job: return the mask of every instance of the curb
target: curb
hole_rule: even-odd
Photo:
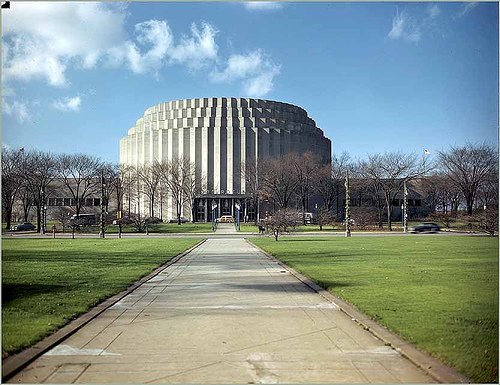
[[[71,335],[88,323],[124,297],[132,292],[144,283],[178,261],[193,250],[204,243],[207,239],[203,239],[190,248],[174,257],[164,264],[154,270],[146,276],[135,282],[125,290],[105,300],[88,311],[75,319],[51,335],[31,347],[28,348],[19,353],[2,360],[2,383],[6,381],[25,367],[34,360],[57,344]]]
[[[361,326],[383,342],[397,351],[430,376],[440,383],[471,383],[472,381],[454,369],[444,364],[440,361],[421,351],[383,326],[380,325],[368,316],[362,313],[346,302],[335,296],[294,269],[279,260],[271,254],[245,239],[245,241],[260,251],[269,258],[291,273],[296,278],[308,286],[328,301],[338,305],[340,310],[350,317]]]

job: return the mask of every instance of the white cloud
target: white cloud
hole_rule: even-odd
[[[256,50],[246,55],[231,55],[228,60],[226,68],[222,71],[214,71],[210,77],[213,82],[227,82],[235,80],[243,80],[243,88],[246,95],[252,97],[258,97],[263,96],[270,92],[273,88],[274,84],[273,80],[280,72],[280,66],[275,64],[263,54],[261,50]]]
[[[11,104],[4,99],[2,101],[2,110],[6,115],[13,116],[21,124],[23,124],[31,121],[31,116],[28,111],[28,103],[17,101],[13,101]]]
[[[269,10],[275,10],[283,8],[283,4],[282,2],[270,1],[251,1],[249,2],[243,2],[244,7],[248,10],[264,11]]]
[[[269,93],[273,89],[274,85],[273,78],[280,73],[279,67],[275,67],[253,78],[248,79],[244,84],[245,88],[246,94],[251,97],[258,97],[263,96]]]
[[[392,28],[388,35],[389,38],[394,39],[398,39],[402,38],[406,40],[417,42],[421,39],[421,33],[419,28],[416,24],[413,18],[409,17],[405,11],[401,12],[401,14],[398,10],[396,14],[393,18]]]
[[[2,56],[3,88],[12,87],[11,81],[24,81],[41,80],[54,87],[65,87],[71,84],[68,74],[69,69],[92,69],[102,65],[110,67],[124,67],[137,74],[153,73],[158,78],[162,69],[170,65],[182,65],[194,70],[207,69],[211,81],[231,81],[235,79],[241,81],[246,92],[251,96],[268,93],[273,87],[273,81],[280,71],[280,67],[274,64],[258,50],[246,55],[235,54],[228,58],[226,69],[221,72],[213,71],[214,65],[225,61],[219,56],[216,38],[219,31],[210,23],[192,24],[189,33],[176,38],[166,20],[148,20],[136,24],[130,37],[125,28],[127,9],[122,3],[36,2],[18,2],[3,18]],[[56,101],[52,107],[67,111],[77,111],[82,99],[72,99]],[[266,2],[252,2],[245,6],[249,9],[275,9],[283,7],[281,3]],[[17,108],[18,114],[26,119],[27,114],[23,115],[22,104],[12,104],[8,108]]]
[[[108,50],[123,41],[125,37],[124,22],[126,14],[124,8],[97,2],[93,3],[49,2],[18,2],[3,18],[3,36],[2,53],[5,58],[3,72],[6,80],[13,79],[19,79],[27,81],[33,79],[41,79],[53,86],[61,87],[70,84],[65,74],[69,64],[76,64],[84,68],[91,68],[95,67],[100,57]]]
[[[391,30],[388,35],[388,37],[395,39],[402,37],[404,32],[405,15],[406,14],[397,12],[395,16],[393,18],[393,25]]]
[[[61,111],[65,111],[78,112],[80,109],[81,104],[81,100],[80,96],[75,96],[77,97],[70,98],[66,98],[55,101],[52,105],[52,107]]]
[[[215,40],[217,29],[207,23],[202,23],[200,28],[193,22],[190,36],[182,36],[178,44],[174,45],[174,37],[166,20],[149,20],[136,24],[134,39],[128,38],[125,28],[126,8],[121,4],[60,2],[62,3],[28,2],[16,3],[3,20],[3,33],[2,56],[4,80],[16,79],[27,81],[34,79],[42,79],[52,86],[61,87],[71,84],[66,74],[69,67],[75,66],[85,69],[95,68],[101,60],[109,66],[125,66],[135,73],[141,74],[151,72],[156,75],[164,65],[176,63],[186,65],[190,68],[199,68],[217,59],[218,47]]]
[[[215,37],[218,32],[214,27],[207,23],[202,23],[202,28],[200,31],[194,22],[191,26],[192,37],[183,36],[177,46],[175,46],[170,56],[172,60],[182,63],[186,63],[190,68],[199,68],[204,65],[209,61],[217,59],[218,47],[215,41]]]
[[[166,21],[150,20],[135,25],[136,39],[142,46],[150,46],[149,50],[142,55],[139,49],[134,42],[126,42],[126,56],[131,69],[136,73],[142,73],[152,71],[157,73],[163,64],[168,51],[171,48],[173,41],[171,30]]]
[[[215,41],[217,30],[208,23],[202,23],[201,31],[194,22],[191,26],[191,37],[185,36],[181,37],[179,44],[174,44],[174,37],[169,26],[166,21],[150,20],[135,25],[137,44],[131,41],[127,41],[121,46],[112,48],[108,53],[107,63],[112,66],[120,66],[125,62],[134,73],[154,72],[157,76],[159,71],[164,65],[177,63],[186,65],[190,68],[197,69],[217,59],[218,46]],[[143,48],[150,48],[144,52]]]
[[[464,16],[467,14],[479,5],[479,3],[477,2],[467,2],[461,4],[461,8],[455,16],[459,18]]]
[[[435,5],[429,6],[427,10],[430,18],[432,19],[438,16],[441,12],[441,10],[437,4],[433,4]]]
[[[260,50],[257,50],[247,55],[238,55],[240,54],[231,55],[227,62],[227,68],[222,72],[214,72],[211,79],[217,82],[228,81],[236,79],[244,78],[251,74],[256,73],[260,68],[262,64],[262,54]]]

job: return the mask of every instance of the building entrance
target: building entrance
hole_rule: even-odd
[[[249,219],[254,219],[249,217],[249,213],[252,218],[253,216],[254,210],[249,206],[247,197],[243,195],[207,195],[195,199],[195,210],[196,216],[195,220],[198,222],[210,222],[213,220],[212,215],[212,204],[214,203],[218,206],[215,210],[215,218],[219,218],[222,216],[231,216],[236,219],[235,217],[236,213],[235,205],[238,203],[240,206],[240,210],[239,214],[241,223],[245,221],[245,216]]]

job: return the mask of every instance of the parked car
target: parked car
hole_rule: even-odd
[[[220,223],[234,223],[234,218],[231,216],[223,216],[219,218],[216,220]]]
[[[29,222],[26,222],[22,223],[18,223],[18,224],[11,227],[11,230],[14,231],[33,231],[37,228],[31,223]]]
[[[429,231],[427,232],[435,232],[440,230],[440,227],[435,223],[429,222],[425,222],[415,226],[411,227],[410,230],[412,233]]]
[[[180,222],[182,223],[186,223],[190,221],[188,219],[184,217],[180,217]],[[168,221],[170,223],[178,223],[178,219],[177,218],[173,218]]]

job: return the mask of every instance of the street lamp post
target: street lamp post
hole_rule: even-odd
[[[235,214],[237,230],[240,231],[240,205],[238,201],[235,205],[235,209],[236,213]]]
[[[403,225],[404,233],[408,232],[408,216],[407,203],[408,199],[407,198],[408,194],[406,181],[405,179],[403,186]]]
[[[345,214],[346,231],[345,236],[347,237],[351,237],[351,232],[350,225],[351,227],[350,218],[350,192],[349,177],[347,173],[346,175],[345,185],[346,191],[346,199],[345,206],[346,216]]]
[[[105,195],[105,188],[104,171],[101,171],[101,211],[100,232],[100,238],[105,238],[105,201],[104,203]]]
[[[212,202],[212,231],[215,231],[216,219],[215,210],[216,210],[218,206],[216,205],[218,204],[213,201]]]
[[[42,187],[40,193],[41,191],[40,198],[41,216],[41,226],[42,234],[45,234],[46,232],[46,208],[47,210],[45,199],[45,192],[44,187]]]

